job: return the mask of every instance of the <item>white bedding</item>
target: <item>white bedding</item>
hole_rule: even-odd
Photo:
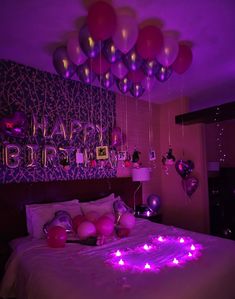
[[[139,218],[129,237],[121,239],[115,239],[102,246],[88,246],[77,244],[66,244],[65,248],[59,249],[49,248],[45,240],[33,240],[29,238],[23,238],[13,243],[14,251],[8,263],[6,272],[1,286],[0,297],[14,296],[18,299],[113,299],[121,298],[136,299],[142,298],[150,299],[235,299],[235,242],[233,241],[196,233],[150,222]],[[122,267],[116,268],[106,261],[118,248],[120,251],[131,250],[150,241],[153,236],[170,236],[176,239],[181,237],[193,239],[194,243],[202,246],[201,253],[197,260],[192,260],[182,265],[174,267],[160,267],[158,271],[137,271],[129,269],[125,271]],[[175,256],[175,248],[169,243],[164,252],[166,256],[162,259]]]

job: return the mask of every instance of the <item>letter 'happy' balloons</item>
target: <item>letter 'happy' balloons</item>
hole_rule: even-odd
[[[89,9],[87,18],[88,26],[90,32],[92,36],[95,40],[105,40],[111,37],[113,34],[116,28],[117,18],[116,13],[114,9],[111,5],[106,2],[102,1],[98,1],[94,3],[93,3]]]

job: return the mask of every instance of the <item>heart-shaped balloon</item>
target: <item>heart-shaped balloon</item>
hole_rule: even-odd
[[[128,206],[120,199],[116,199],[118,200],[114,201],[113,206],[114,211],[117,221],[118,222],[121,216],[126,213],[133,213],[133,210]]]
[[[66,231],[67,232],[72,232],[73,230],[72,224],[72,220],[70,215],[68,212],[60,210],[60,211],[55,212],[55,216],[51,220],[44,224],[43,229],[44,233],[47,234],[49,229],[55,226],[59,226],[64,228]]]
[[[188,177],[182,180],[182,185],[184,190],[189,197],[191,197],[193,193],[197,190],[199,183],[198,179],[194,177]]]
[[[18,137],[22,138],[25,136],[27,128],[27,121],[26,116],[23,112],[17,111],[15,113],[7,117],[2,118],[0,122],[0,128],[2,132],[6,135],[13,137]]]
[[[194,168],[194,163],[190,160],[185,161],[183,160],[179,160],[175,163],[175,167],[177,172],[182,178],[186,178],[191,173]]]

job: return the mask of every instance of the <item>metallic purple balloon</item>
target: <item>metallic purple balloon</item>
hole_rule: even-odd
[[[55,212],[55,215],[53,219],[44,224],[43,229],[44,233],[46,233],[47,234],[49,229],[52,227],[57,226],[63,227],[66,231],[67,232],[71,232],[73,231],[72,224],[72,220],[70,215],[68,212],[60,210],[60,211]]]
[[[85,25],[80,29],[79,36],[79,42],[81,47],[83,51],[89,58],[93,58],[97,56],[101,50],[103,45],[101,42],[94,41],[86,25]]]
[[[113,206],[114,212],[117,218],[121,216],[122,214],[127,213],[133,213],[133,209],[132,209],[125,204],[121,199],[116,199],[118,200],[114,201]]]
[[[179,160],[175,163],[175,167],[177,172],[182,178],[186,178],[191,173],[194,168],[194,163],[190,160],[185,161],[183,160]]]
[[[94,81],[96,77],[95,73],[91,71],[88,63],[86,61],[85,63],[79,66],[78,65],[77,72],[79,78],[83,83],[90,84]]]
[[[74,74],[76,70],[76,65],[72,63],[67,53],[67,50],[65,46],[61,46],[63,47],[59,47],[54,51],[53,56],[53,64],[57,73],[62,76],[66,78],[71,78]]]
[[[171,65],[170,67],[167,67],[161,66],[159,70],[158,70],[156,74],[156,79],[157,77],[158,81],[163,82],[167,81],[170,77],[172,73],[172,69]]]
[[[114,75],[119,79],[120,79],[124,78],[127,74],[128,73],[128,69],[127,68],[123,62],[123,61],[119,60],[121,61],[114,62],[116,63],[111,64],[111,70]]]
[[[107,60],[111,63],[113,63],[117,61],[121,60],[122,54],[120,50],[118,50],[111,39],[110,39],[106,41],[103,47],[103,50],[102,50]]]
[[[101,85],[103,88],[107,89],[111,88],[114,83],[114,78],[113,74],[109,71],[108,72],[104,73],[106,74],[100,75],[100,79]]]
[[[120,93],[126,94],[130,89],[132,85],[132,82],[126,77],[125,77],[121,79],[116,81],[117,83],[117,85],[118,89],[122,92]]]
[[[143,60],[140,56],[136,51],[134,48],[128,52],[124,57],[123,55],[123,60],[126,65],[130,71],[131,70],[134,71],[140,68],[143,62]]]
[[[144,62],[142,66],[142,68],[144,72],[148,77],[152,77],[156,75],[159,71],[161,67],[161,66],[157,60],[144,60]]]
[[[197,178],[193,177],[188,177],[182,180],[182,185],[184,190],[189,197],[191,197],[193,193],[197,190],[199,184],[199,180]]]
[[[142,83],[133,83],[130,90],[131,94],[135,97],[139,97],[143,95],[144,91],[145,91],[142,85],[140,84]]]
[[[152,194],[148,196],[147,199],[147,204],[150,210],[156,213],[159,211],[161,204],[161,202],[160,197],[154,194]]]

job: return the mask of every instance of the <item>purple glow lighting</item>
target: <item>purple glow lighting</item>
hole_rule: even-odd
[[[121,256],[121,253],[118,249],[115,254],[118,258],[119,257]]]
[[[147,270],[151,272],[157,272],[161,271],[164,267],[174,267],[180,265],[182,270],[183,265],[191,261],[196,260],[201,256],[201,252],[203,248],[201,244],[196,243],[192,238],[183,236],[150,236],[150,239],[146,240],[146,242],[137,244],[135,246],[126,248],[119,249],[111,253],[110,254],[107,259],[106,262],[115,268],[124,271],[144,272]]]

